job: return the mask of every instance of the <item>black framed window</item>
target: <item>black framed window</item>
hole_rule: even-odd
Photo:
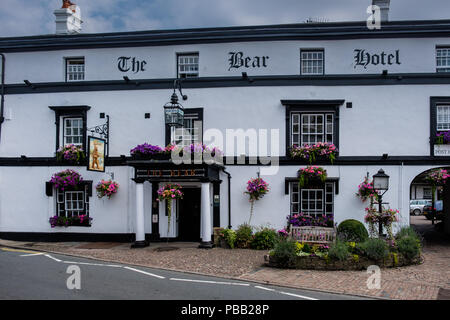
[[[318,142],[327,142],[335,144],[339,149],[339,108],[346,100],[281,100],[281,102],[286,108],[286,154],[289,154],[289,149],[294,145],[298,146],[308,144],[314,144]]]
[[[70,144],[74,144],[82,147],[86,152],[87,148],[87,112],[90,108],[90,106],[50,106],[49,108],[55,112],[56,138],[56,143],[55,147],[56,151],[61,147]]]
[[[334,206],[335,182],[325,182],[324,184],[300,188],[298,182],[290,182],[290,215],[302,213],[312,216],[321,216],[325,215],[329,216],[333,216],[334,212]]]
[[[450,156],[450,143],[447,138],[444,140],[444,136],[448,131],[450,135],[450,97],[431,97],[430,100],[430,156]],[[442,136],[439,139],[438,136]]]
[[[184,116],[183,127],[179,128],[169,127],[166,128],[166,144],[172,143],[176,144],[180,146],[188,146],[191,144],[203,143],[203,108],[189,108],[184,110]]]

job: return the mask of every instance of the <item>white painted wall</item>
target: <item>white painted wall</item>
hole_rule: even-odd
[[[429,156],[429,140],[430,96],[448,96],[448,86],[444,85],[414,86],[416,85],[402,86],[398,86],[294,87],[213,88],[184,90],[189,98],[184,104],[185,108],[204,107],[204,132],[208,129],[218,129],[225,135],[227,129],[256,129],[279,130],[280,154],[285,156],[285,107],[280,104],[280,99],[344,99],[353,103],[353,108],[349,109],[342,105],[340,111],[340,136],[339,147],[341,156],[380,156],[384,153],[394,156]],[[128,155],[131,148],[143,142],[164,145],[165,141],[163,106],[170,98],[171,90],[140,90],[136,91],[121,91],[9,95],[5,98],[6,114],[11,117],[2,124],[2,141],[0,148],[0,157],[17,157],[23,154],[29,157],[50,157],[54,155],[56,134],[55,113],[47,107],[54,106],[88,105],[92,107],[88,112],[88,127],[105,123],[105,119],[99,119],[99,113],[104,112],[110,116],[110,152],[110,156]],[[146,111],[151,113],[151,119],[143,118]],[[225,150],[229,154],[236,153]]]
[[[147,79],[170,78],[176,77],[176,53],[199,52],[199,73],[201,77],[226,76],[240,76],[242,71],[246,71],[250,75],[296,75],[300,73],[300,49],[321,48],[325,50],[325,74],[359,74],[380,73],[385,69],[392,73],[436,72],[435,49],[437,45],[448,45],[448,38],[414,38],[410,39],[378,39],[290,41],[250,42],[140,47],[93,49],[63,50],[41,52],[7,53],[6,83],[22,83],[26,79],[32,82],[56,82],[65,81],[65,64],[64,59],[70,57],[85,57],[86,73],[85,80],[121,80],[125,75],[132,79]],[[366,68],[354,66],[354,49],[364,49],[373,54],[380,54],[384,51],[387,55],[400,49],[400,64],[384,65],[371,65]],[[229,52],[243,52],[245,56],[251,57],[258,56],[268,56],[267,67],[229,69]],[[119,71],[117,64],[120,56],[135,57],[140,61],[146,61],[145,71],[136,73]]]

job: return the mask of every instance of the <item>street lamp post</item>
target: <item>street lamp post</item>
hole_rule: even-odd
[[[184,121],[184,109],[182,105],[178,101],[178,97],[176,93],[176,89],[178,89],[181,95],[183,100],[187,100],[188,98],[187,96],[182,94],[180,81],[177,78],[174,82],[174,87],[170,102],[169,102],[164,105],[164,109],[165,125],[171,128],[178,128],[183,127]],[[171,144],[174,141],[170,141]]]
[[[373,186],[376,191],[377,191],[378,197],[379,210],[380,218],[381,218],[382,212],[382,197],[389,187],[389,176],[385,173],[383,169],[380,169],[377,173],[373,175]],[[382,236],[383,228],[381,219],[379,221],[379,237],[381,237]]]

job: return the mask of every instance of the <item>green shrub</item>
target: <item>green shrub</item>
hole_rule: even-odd
[[[274,247],[277,241],[278,235],[276,230],[268,228],[264,228],[257,232],[256,232],[254,236],[252,241],[251,246],[254,249],[263,250],[275,248]]]
[[[311,253],[311,249],[312,250],[309,244],[308,243],[304,243],[303,246],[302,251],[306,253]]]
[[[345,220],[338,225],[337,231],[337,235],[340,240],[346,242],[362,242],[366,241],[369,237],[368,231],[366,229],[363,223],[359,221],[353,219]]]
[[[295,267],[296,257],[297,257],[296,252],[296,241],[289,239],[282,239],[276,243],[274,248],[271,252],[271,256],[275,258],[279,267],[288,268]]]
[[[236,232],[236,246],[239,248],[249,248],[251,244],[253,238],[253,234],[252,227],[247,224],[243,224],[238,227],[238,228]]]
[[[412,236],[404,236],[397,241],[397,245],[399,253],[403,255],[406,259],[412,260],[417,257],[420,256],[420,248],[421,248],[419,239]]]
[[[385,240],[376,238],[372,238],[368,239],[362,243],[358,244],[357,246],[361,253],[370,259],[375,260],[380,260],[387,256],[389,252],[387,244]]]
[[[236,239],[236,233],[234,230],[230,229],[223,229],[221,233],[221,238],[223,238],[227,243],[230,247],[230,248],[234,248],[235,247]]]
[[[410,227],[403,227],[399,230],[395,236],[396,239],[398,240],[405,237],[412,237],[420,240],[421,237],[420,236],[413,228],[409,226]]]
[[[348,249],[348,247],[346,243],[339,241],[335,243],[329,248],[328,255],[329,258],[335,260],[344,261],[349,257],[350,253]]]

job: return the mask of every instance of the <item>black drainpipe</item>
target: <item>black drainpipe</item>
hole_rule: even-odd
[[[230,229],[232,228],[231,223],[231,174],[224,169],[226,168],[222,168],[222,170],[226,175],[227,173],[228,179],[228,228]]]
[[[6,59],[4,54],[0,53],[0,55],[2,58],[2,66],[1,85],[1,95],[0,114],[0,139],[1,137],[1,128],[2,124],[4,121],[4,96],[5,76],[5,61]]]

